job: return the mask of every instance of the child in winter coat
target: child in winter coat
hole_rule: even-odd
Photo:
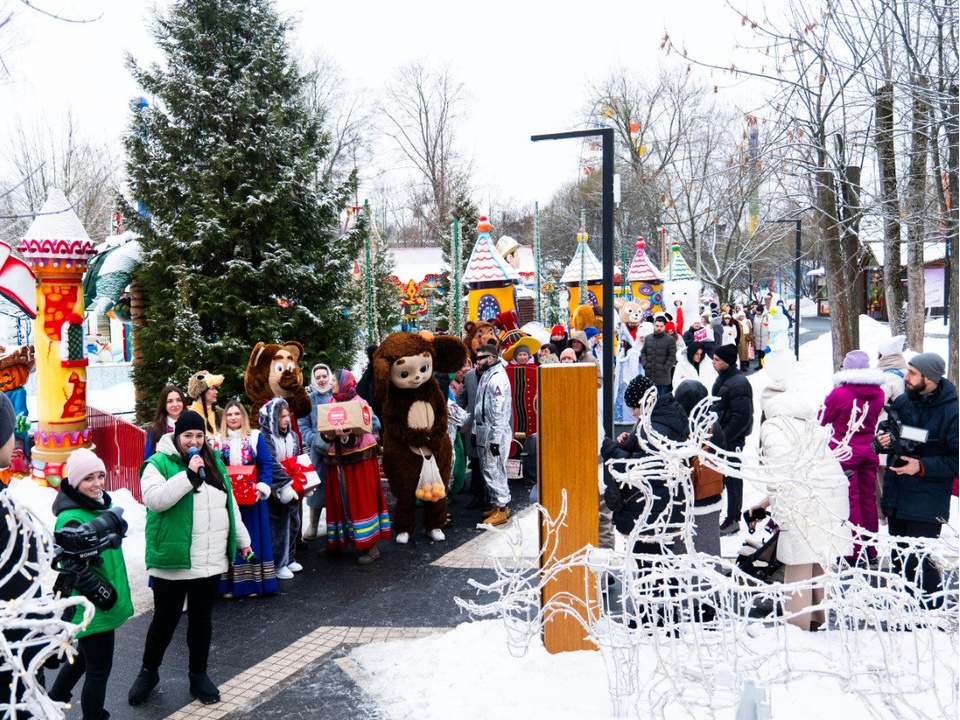
[[[849,476],[849,521],[855,525],[875,534],[879,526],[876,501],[876,481],[880,458],[871,446],[886,398],[883,387],[885,380],[883,372],[869,367],[869,356],[861,350],[853,350],[845,356],[842,370],[834,375],[834,388],[825,399],[821,423],[832,427],[834,446],[846,435],[855,413],[860,414],[866,409],[866,416],[862,424],[849,441],[851,455],[840,463]],[[869,546],[865,560],[876,556],[876,549]],[[853,562],[860,553],[860,546],[854,545],[854,556],[847,559]]]
[[[297,457],[300,453],[299,439],[292,428],[292,414],[286,400],[282,398],[273,398],[259,410],[260,426],[273,459],[272,492],[268,504],[276,576],[280,580],[293,579],[294,573],[302,571],[303,566],[296,561],[295,555],[300,523],[298,496],[292,485],[292,479],[282,464],[284,460]]]
[[[110,717],[104,709],[106,687],[112,668],[115,640],[115,630],[134,614],[123,553],[120,548],[110,548],[99,554],[102,564],[77,565],[76,593],[86,596],[95,604],[95,614],[88,627],[78,633],[79,656],[73,662],[63,665],[49,693],[50,698],[60,702],[69,702],[73,688],[82,675],[86,674],[80,702],[84,720],[99,720]],[[105,491],[105,465],[90,449],[78,448],[71,453],[66,464],[66,477],[53,504],[57,531],[93,521],[112,506],[111,498]],[[73,621],[79,623],[84,613],[75,611]]]

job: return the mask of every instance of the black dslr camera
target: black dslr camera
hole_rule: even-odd
[[[115,604],[117,598],[115,590],[92,571],[90,567],[102,565],[103,561],[100,555],[105,549],[119,549],[129,524],[122,518],[122,508],[111,508],[102,513],[95,519],[82,525],[65,527],[54,533],[55,542],[52,568],[60,573],[52,590],[60,597],[68,597],[76,588],[99,609],[108,610]],[[75,608],[69,608],[64,615],[64,620],[71,620]]]
[[[888,467],[900,467],[906,464],[904,457],[911,457],[928,439],[928,430],[904,424],[901,419],[898,411],[891,406],[886,406],[887,418],[878,425],[878,433],[885,432],[890,436],[890,444],[884,449],[875,436],[870,447],[878,454],[888,453]]]

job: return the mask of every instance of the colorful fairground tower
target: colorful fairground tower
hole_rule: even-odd
[[[577,236],[577,248],[573,257],[561,277],[560,282],[569,289],[568,309],[571,314],[581,305],[588,305],[595,308],[602,306],[604,298],[602,284],[603,276],[602,265],[588,245],[589,237],[582,224]]]
[[[663,311],[662,296],[663,277],[650,260],[645,249],[646,244],[642,237],[638,237],[636,243],[636,253],[627,273],[627,278],[634,300],[639,303],[650,302],[649,312],[656,314]]]
[[[478,237],[468,262],[462,282],[468,287],[468,320],[490,320],[505,312],[517,311],[517,301],[516,290],[519,277],[515,268],[504,259],[490,235],[491,225],[486,216],[481,216],[477,225]]]
[[[86,385],[86,357],[83,320],[84,306],[82,279],[89,259],[95,252],[95,247],[63,193],[51,188],[46,202],[17,248],[36,276],[37,315],[35,333],[38,429],[35,433],[32,453],[33,473],[36,478],[57,486],[63,474],[63,466],[72,450],[91,445],[91,432],[87,424]]]

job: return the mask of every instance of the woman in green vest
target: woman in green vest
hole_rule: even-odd
[[[152,578],[154,615],[146,638],[142,668],[128,695],[130,705],[139,705],[146,701],[159,681],[159,667],[181,617],[184,600],[188,600],[189,693],[206,705],[220,701],[220,693],[206,673],[212,632],[212,607],[217,594],[220,576],[227,571],[236,551],[249,562],[253,561],[249,534],[242,522],[224,466],[207,442],[203,417],[191,410],[185,410],[177,419],[173,434],[161,437],[156,452],[141,467],[141,491],[147,514],[145,532],[147,569]]]
[[[85,566],[77,574],[75,594],[83,594],[95,602],[95,613],[89,625],[77,634],[79,654],[75,661],[62,667],[49,694],[50,698],[60,702],[69,702],[74,687],[82,675],[86,675],[81,695],[82,720],[103,720],[111,716],[103,707],[107,682],[112,669],[116,629],[134,614],[123,553],[120,548],[104,550],[99,556],[103,564]],[[62,483],[53,505],[57,532],[69,526],[79,526],[94,520],[111,507],[111,499],[105,491],[105,465],[90,449],[78,448],[71,453],[66,464],[66,481]],[[80,623],[84,613],[74,612],[74,621]]]

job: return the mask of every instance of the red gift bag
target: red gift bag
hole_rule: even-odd
[[[228,466],[227,470],[231,485],[235,502],[239,505],[253,505],[257,500],[257,469],[255,465],[242,465],[238,466]]]

